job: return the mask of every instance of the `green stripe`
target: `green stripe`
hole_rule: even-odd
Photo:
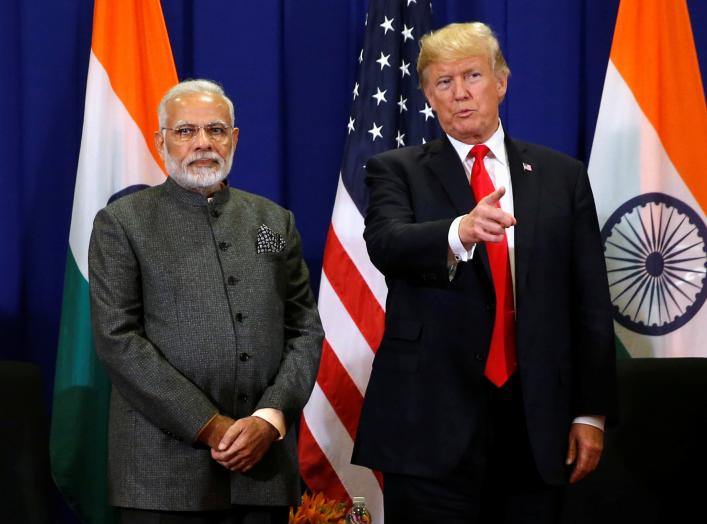
[[[103,370],[97,366],[92,340],[89,294],[88,283],[81,273],[70,250],[67,258],[57,361],[55,381],[55,392],[78,385],[89,386],[97,380],[96,372]]]
[[[632,357],[621,341],[618,336],[615,336],[616,358],[619,360],[631,359]]]
[[[50,454],[52,473],[55,482],[67,501],[84,523],[107,524],[115,522],[112,509],[108,506],[106,473],[107,453],[107,421],[110,384],[102,365],[98,362],[92,340],[88,283],[83,277],[70,251],[67,258],[54,394],[50,438]]]

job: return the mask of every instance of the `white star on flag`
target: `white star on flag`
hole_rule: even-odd
[[[383,28],[384,28],[384,34],[387,34],[388,31],[394,31],[394,29],[392,25],[393,20],[394,22],[394,18],[392,19],[388,19],[387,17],[383,17],[385,18],[384,22],[379,26]]]
[[[415,4],[417,3],[416,0],[407,0],[407,6],[410,6],[411,3],[415,3]]]
[[[414,40],[414,38],[412,34],[414,27],[409,28],[405,25],[404,24],[404,28],[401,32],[402,35],[404,39],[403,41],[405,41],[408,39]]]
[[[424,109],[419,111],[419,113],[421,113],[425,115],[425,121],[426,121],[430,118],[434,118],[433,111],[432,113],[432,108],[426,103],[425,102],[425,107]]]
[[[373,122],[373,126],[368,132],[372,134],[372,141],[376,141],[374,140],[379,137],[382,138],[382,134],[381,131],[383,126],[377,126],[375,122]]]
[[[381,72],[385,66],[386,66],[390,67],[390,63],[388,61],[390,54],[386,55],[381,51],[381,55],[379,59],[375,61],[380,64],[381,68]]]
[[[348,124],[348,134],[355,131],[355,129],[354,125],[355,121],[353,117],[350,117]]]
[[[399,102],[398,100],[397,104],[400,108],[400,113],[404,112],[402,111],[407,111],[407,105],[406,107],[407,98],[403,98],[402,93],[400,96]]]
[[[385,94],[387,90],[382,91],[377,86],[377,93],[371,96],[375,99],[377,100],[377,107],[382,102],[387,102],[386,97],[385,99]]]
[[[353,99],[355,100],[359,94],[359,84],[360,83],[356,82],[353,92]]]
[[[532,167],[531,165],[527,163],[523,163],[523,167],[524,171],[532,172]]]
[[[365,50],[361,49],[360,54],[358,60],[359,64],[361,64],[362,63],[364,58],[363,55],[364,51]]]
[[[409,67],[410,67],[410,63],[406,63],[403,59],[402,61],[402,65],[400,67],[401,75],[404,79],[405,75],[406,75],[410,76]]]
[[[404,139],[405,134],[400,134],[402,133],[398,130],[397,136],[396,137],[397,147],[401,147],[405,146]]]

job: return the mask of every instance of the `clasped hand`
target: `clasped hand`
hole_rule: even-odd
[[[506,191],[504,187],[500,187],[495,191],[481,199],[477,204],[460,222],[458,231],[460,240],[467,250],[475,244],[481,242],[501,242],[504,238],[504,230],[517,224],[514,216],[502,210],[497,204]]]
[[[221,439],[217,449],[211,449],[211,455],[214,460],[231,471],[246,472],[261,460],[271,445],[279,436],[277,430],[268,422],[258,416],[250,416],[235,421],[228,429]]]

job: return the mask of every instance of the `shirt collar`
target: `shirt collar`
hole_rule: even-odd
[[[499,119],[499,125],[497,129],[487,141],[483,142],[490,150],[491,156],[503,165],[507,165],[507,160],[504,143],[505,135],[502,124]],[[462,142],[447,134],[447,136],[458,155],[462,161],[464,163],[473,145]]]

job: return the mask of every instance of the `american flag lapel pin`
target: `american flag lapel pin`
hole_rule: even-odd
[[[523,170],[527,172],[532,172],[532,165],[527,163],[523,163]]]

